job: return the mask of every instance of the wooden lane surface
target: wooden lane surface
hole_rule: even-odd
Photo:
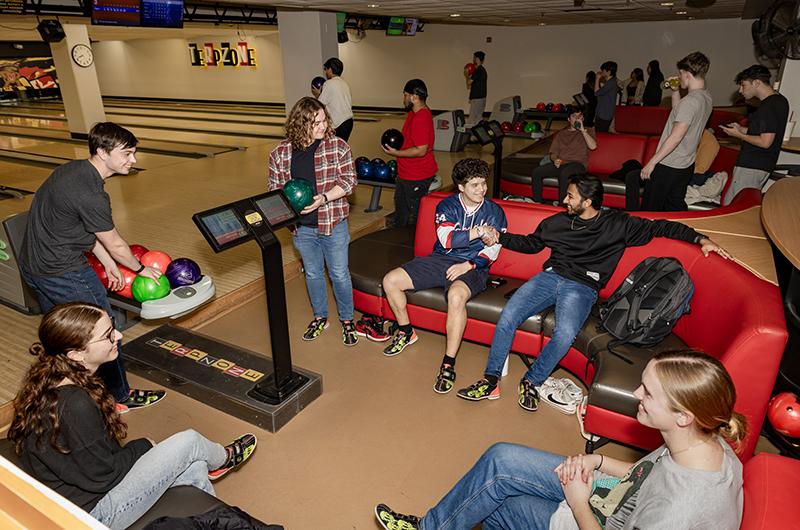
[[[245,146],[229,146],[183,142],[156,140],[145,138],[139,138],[139,143],[137,147],[137,151],[152,151],[158,154],[178,154],[191,155],[195,157],[216,155],[235,149],[245,149]],[[62,130],[29,129],[10,126],[0,126],[0,144],[8,143],[4,139],[12,141],[16,139],[23,139],[36,141],[51,140],[69,144],[82,146],[86,151],[87,147],[86,141],[72,139],[68,131]]]
[[[779,180],[769,188],[764,198],[761,215],[763,225],[770,239],[775,245],[792,264],[795,268],[800,268],[800,207],[800,178],[786,178]]]
[[[792,137],[787,142],[783,142],[780,149],[790,152],[796,153],[800,153],[800,137]]]
[[[86,145],[74,145],[58,142],[46,141],[38,142],[34,145],[20,146],[13,148],[14,152],[22,154],[51,156],[51,157],[63,158],[65,162],[76,159],[85,158],[88,156]],[[137,161],[135,167],[143,169],[150,169],[169,166],[182,163],[190,160],[185,157],[173,156],[143,152],[137,152],[136,157]]]

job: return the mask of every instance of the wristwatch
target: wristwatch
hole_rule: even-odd
[[[706,235],[699,233],[698,234],[695,238],[694,242],[695,244],[699,244],[701,240],[705,239],[709,239],[708,238]]]

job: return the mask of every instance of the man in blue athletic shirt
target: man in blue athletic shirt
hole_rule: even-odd
[[[490,227],[499,232],[505,232],[507,227],[505,214],[497,204],[485,198],[489,168],[487,162],[469,158],[460,161],[454,166],[452,177],[459,191],[438,204],[435,215],[437,240],[430,255],[417,257],[402,266],[392,270],[383,278],[383,289],[400,327],[384,353],[387,357],[397,355],[407,346],[417,341],[417,336],[410,323],[406,307],[407,300],[405,291],[444,287],[448,304],[446,330],[447,334],[445,355],[434,388],[437,393],[448,393],[455,382],[455,361],[467,321],[466,302],[486,288],[489,266],[499,256],[500,244],[485,245],[481,239]]]

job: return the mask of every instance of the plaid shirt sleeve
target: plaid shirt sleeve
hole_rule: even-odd
[[[334,227],[341,221],[347,218],[349,214],[349,203],[346,197],[354,192],[356,184],[356,178],[350,146],[343,140],[333,136],[322,141],[315,155],[317,184],[318,193],[325,193],[337,185],[345,191],[345,196],[322,205],[318,210],[318,231],[324,235],[330,235]]]
[[[283,141],[269,155],[268,175],[267,190],[270,191],[277,189],[281,189],[286,182],[291,178],[291,144],[287,141]]]

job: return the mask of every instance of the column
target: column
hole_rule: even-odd
[[[57,73],[70,133],[73,139],[88,139],[88,132],[95,123],[106,121],[95,65],[92,58],[90,65],[86,59],[90,55],[82,54],[80,60],[87,66],[79,65],[73,58],[73,49],[79,45],[79,51],[83,45],[91,48],[87,27],[82,24],[68,24],[63,26],[66,36],[62,41],[50,44],[53,58]]]
[[[327,59],[338,56],[337,25],[336,14],[326,12],[284,11],[278,10],[278,25],[284,77],[284,96],[287,114],[300,98],[311,95],[310,84],[314,76],[323,76],[322,65]]]

